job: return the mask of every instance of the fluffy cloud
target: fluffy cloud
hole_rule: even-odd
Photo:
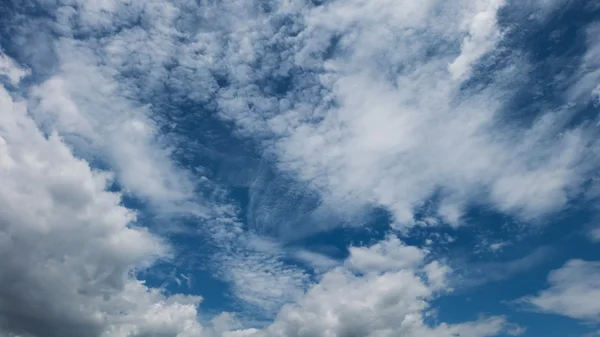
[[[166,256],[168,248],[163,241],[135,225],[135,213],[121,205],[120,194],[106,191],[111,179],[110,173],[92,170],[88,163],[75,157],[57,133],[43,134],[29,116],[26,102],[17,95],[13,96],[2,86],[0,94],[0,179],[4,182],[0,191],[0,270],[0,330],[22,336],[93,336],[116,337],[154,335],[158,333],[173,336],[199,336],[201,327],[196,320],[196,308],[200,298],[188,297],[165,297],[160,291],[148,288],[133,276],[134,268],[146,268],[157,258]],[[21,73],[13,64],[7,73],[16,86]]]
[[[348,336],[437,336],[495,336],[508,327],[504,318],[500,317],[483,318],[478,321],[452,325],[442,323],[432,327],[424,323],[424,318],[430,315],[428,301],[440,294],[448,290],[444,285],[445,278],[450,271],[447,267],[437,262],[427,262],[426,253],[412,247],[405,246],[395,238],[390,237],[369,247],[352,248],[345,266],[336,268],[329,272],[296,303],[284,306],[272,325],[266,329],[266,335],[279,337]],[[256,334],[260,337],[265,331]]]
[[[596,322],[600,322],[600,305],[597,300],[600,295],[600,262],[577,260],[570,260],[565,265],[558,269],[551,272],[548,277],[549,287],[536,295],[523,298],[519,302],[527,305],[536,310],[547,313],[562,315],[582,320]]]
[[[348,261],[350,267],[360,272],[383,271],[394,270],[402,268],[411,267],[420,263],[423,259],[423,252],[417,248],[403,245],[397,238],[390,238],[367,248],[363,247],[350,247],[350,254]]]
[[[529,220],[554,212],[566,206],[598,163],[586,160],[597,148],[594,128],[568,126],[574,111],[558,106],[555,111],[540,111],[537,119],[530,125],[507,121],[506,104],[530,66],[516,51],[507,54],[505,48],[497,48],[503,33],[496,20],[497,13],[505,4],[501,1],[420,1],[330,1],[322,6],[304,9],[296,27],[300,26],[296,35],[286,35],[282,28],[274,38],[287,47],[281,57],[292,54],[272,65],[264,55],[259,70],[251,67],[256,55],[245,65],[249,72],[229,74],[233,85],[219,92],[222,115],[236,121],[243,132],[252,137],[258,135],[269,151],[278,157],[279,167],[311,185],[335,209],[350,213],[365,204],[375,204],[390,209],[401,228],[414,225],[415,212],[434,196],[438,202],[429,206],[431,214],[452,225],[460,225],[464,209],[474,203],[490,204],[498,210]],[[273,81],[273,77],[292,81],[289,91],[279,96],[257,91],[263,81]],[[240,62],[242,52],[229,55],[229,63]],[[277,43],[256,38],[255,45]],[[289,7],[282,6],[279,13],[287,12]],[[265,132],[273,137],[264,140]]]
[[[163,212],[181,212],[203,214],[204,209],[198,205],[191,205],[189,200],[194,199],[194,185],[188,173],[175,165],[170,159],[171,153],[158,135],[156,123],[148,117],[151,107],[126,97],[112,73],[115,69],[100,66],[98,57],[93,49],[97,47],[97,42],[84,43],[69,39],[64,39],[53,42],[60,64],[60,70],[32,90],[30,106],[37,123],[51,130],[55,130],[65,135],[78,152],[107,162],[115,171],[119,181],[126,191],[152,203],[156,207],[163,208]]]

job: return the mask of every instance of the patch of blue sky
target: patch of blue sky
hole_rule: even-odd
[[[548,272],[559,268],[567,261],[575,257],[592,261],[600,258],[597,245],[589,240],[587,228],[590,220],[596,215],[594,211],[577,209],[550,220],[527,233],[522,233],[518,236],[497,230],[504,227],[508,220],[504,217],[486,212],[477,212],[471,219],[488,229],[481,229],[492,235],[483,237],[469,229],[460,229],[452,234],[456,236],[453,252],[455,261],[463,261],[457,266],[461,277],[454,281],[455,291],[448,296],[437,299],[432,306],[439,308],[438,316],[441,321],[459,321],[467,319],[475,313],[483,312],[510,316],[512,322],[529,327],[523,336],[577,336],[594,331],[595,327],[567,317],[553,316],[524,310],[524,306],[513,301],[546,287]],[[494,242],[510,242],[499,250],[490,248]],[[485,249],[481,253],[475,250],[481,243]]]

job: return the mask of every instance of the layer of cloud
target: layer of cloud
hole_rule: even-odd
[[[510,66],[490,68],[492,82],[476,91],[469,84],[481,74],[481,59],[488,63],[497,58],[503,33],[496,20],[497,12],[505,5],[503,1],[466,1],[457,2],[427,1],[417,5],[411,2],[332,2],[319,6],[308,6],[301,1],[275,2],[264,8],[250,3],[205,4],[201,10],[189,1],[128,5],[112,1],[109,10],[82,5],[61,7],[56,20],[65,36],[55,46],[58,61],[70,65],[70,73],[78,73],[91,64],[112,91],[103,91],[103,96],[127,96],[152,106],[124,101],[142,112],[123,133],[138,137],[138,152],[116,145],[110,148],[123,168],[132,167],[130,173],[118,170],[131,187],[153,189],[158,195],[188,198],[193,187],[184,174],[168,166],[168,151],[147,151],[155,129],[144,116],[150,113],[162,124],[168,118],[174,131],[192,119],[203,118],[203,113],[186,113],[187,117],[163,116],[162,108],[184,103],[215,107],[221,117],[236,122],[242,134],[263,141],[267,152],[275,154],[280,167],[316,190],[333,209],[354,213],[370,203],[390,209],[401,226],[414,225],[414,212],[434,195],[441,198],[431,213],[451,225],[460,225],[462,213],[472,202],[489,203],[501,211],[531,219],[562,209],[577,194],[596,161],[584,160],[595,145],[593,130],[577,127],[565,129],[572,111],[565,109],[543,113],[533,126],[516,128],[503,122],[503,107],[511,93],[507,84],[520,78],[529,65],[516,53],[505,56]],[[132,174],[143,168],[153,184],[143,184],[142,175]],[[142,17],[145,25],[130,27]],[[219,23],[207,19],[211,16],[223,18]],[[94,102],[82,94],[79,101]],[[86,39],[70,39],[70,35],[82,36]]]
[[[549,287],[535,295],[520,299],[518,302],[541,312],[562,315],[586,321],[595,322],[600,322],[600,305],[597,300],[600,295],[600,262],[592,261],[586,261],[574,259],[569,261],[560,268],[551,272],[548,277]]]
[[[534,250],[530,253],[522,257],[513,260],[500,262],[472,263],[466,263],[462,269],[462,275],[456,278],[452,283],[457,287],[467,288],[491,282],[500,282],[511,278],[518,274],[523,273],[549,260],[553,257],[552,249],[547,246],[543,246]]]
[[[240,66],[241,52],[228,56],[231,67],[247,69],[244,73],[232,72],[228,78],[235,84],[219,91],[222,116],[236,121],[243,133],[263,140],[266,133],[274,137],[264,141],[268,151],[278,157],[279,167],[308,183],[338,210],[350,212],[365,204],[374,204],[390,209],[401,228],[415,225],[415,212],[434,196],[439,199],[431,214],[452,225],[459,226],[465,209],[474,203],[491,205],[497,210],[529,220],[560,210],[576,195],[598,161],[586,159],[596,150],[595,129],[583,126],[566,128],[574,111],[559,106],[553,111],[539,111],[539,117],[530,125],[506,121],[504,109],[517,84],[527,76],[528,62],[516,51],[507,52],[500,47],[503,31],[496,21],[497,12],[505,5],[500,1],[484,1],[366,2],[358,1],[330,1],[322,6],[303,10],[296,26],[298,33],[286,35],[283,28],[268,41],[263,35],[253,41],[255,46],[280,44],[287,46],[275,61],[260,54],[260,47]],[[275,79],[291,81],[289,90],[279,96],[260,90],[262,82]],[[290,7],[280,6],[278,14],[287,13]],[[261,59],[261,68],[252,68],[257,58]]]
[[[58,17],[56,23],[65,36],[48,42],[57,58],[57,71],[33,89],[30,96],[30,106],[37,123],[47,129],[61,132],[78,152],[92,159],[106,161],[115,171],[119,182],[125,190],[165,211],[203,214],[207,212],[198,203],[194,194],[195,187],[188,172],[177,166],[170,160],[171,154],[166,144],[161,141],[156,122],[149,118],[152,107],[147,103],[139,102],[125,83],[119,83],[114,66],[103,64],[103,57],[94,50],[102,46],[110,50],[118,48],[109,39],[105,41],[94,39],[83,41],[71,37],[77,24],[67,22],[82,20],[83,30],[93,29],[102,20],[107,20],[106,12],[95,8],[89,9],[84,5],[81,11],[75,11],[69,6],[56,8]],[[161,36],[157,32],[140,30],[130,34]],[[117,2],[106,2],[108,8],[117,11]],[[152,62],[161,62],[162,54],[154,53]],[[143,41],[150,37],[135,37]],[[128,71],[122,66],[121,71]],[[32,47],[27,44],[24,49]],[[111,21],[115,25],[120,23]]]

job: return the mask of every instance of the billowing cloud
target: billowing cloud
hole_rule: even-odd
[[[135,213],[121,205],[121,194],[106,190],[112,178],[109,172],[93,170],[87,162],[75,157],[57,133],[43,134],[29,115],[26,101],[17,95],[13,96],[2,86],[0,94],[0,179],[3,183],[0,192],[0,300],[0,332],[21,336],[139,336],[161,334],[176,336],[198,336],[202,329],[196,319],[199,297],[167,297],[156,289],[150,289],[134,277],[135,268],[147,268],[155,259],[167,256],[169,249],[164,241],[135,224]],[[20,70],[13,65],[6,72],[17,86]]]
[[[352,249],[345,265],[334,269],[324,275],[319,283],[310,288],[306,294],[295,303],[284,306],[272,324],[263,331],[248,332],[250,336],[304,337],[323,336],[437,336],[494,336],[508,329],[514,328],[502,317],[483,318],[477,321],[459,324],[440,324],[432,327],[424,323],[425,318],[431,315],[428,302],[439,294],[449,290],[444,285],[444,279],[450,271],[448,267],[434,261],[427,261],[426,254],[413,247],[405,247],[397,239],[391,237],[371,246]],[[375,260],[381,263],[368,263]],[[402,254],[400,261],[396,259]]]

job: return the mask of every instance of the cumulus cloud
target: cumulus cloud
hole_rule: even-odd
[[[419,249],[415,247],[403,245],[397,238],[391,238],[374,245],[368,248],[362,247],[349,247],[350,255],[348,261],[349,265],[358,271],[367,273],[371,271],[377,271],[381,272],[414,266],[423,260],[423,252]]]
[[[413,247],[404,246],[396,238],[390,237],[372,246],[352,249],[344,267],[338,267],[327,273],[296,303],[284,306],[272,325],[266,329],[267,336],[341,336],[495,336],[507,327],[504,317],[491,317],[472,322],[451,325],[443,323],[432,327],[423,322],[429,314],[429,300],[448,289],[442,285],[445,277],[450,271],[447,267],[436,262],[428,262],[424,253]],[[390,262],[402,255],[401,261],[397,263]],[[371,261],[386,261],[390,263],[364,263]]]
[[[546,313],[562,315],[582,320],[596,323],[600,321],[600,305],[597,300],[600,295],[600,263],[595,261],[586,261],[575,259],[567,262],[560,268],[551,272],[548,277],[549,287],[535,295],[522,298],[518,302],[538,311]]]
[[[121,194],[106,191],[111,178],[110,173],[93,170],[86,161],[76,158],[57,133],[46,135],[40,131],[28,113],[27,102],[18,96],[13,96],[2,86],[0,93],[0,177],[4,184],[0,192],[0,269],[0,331],[25,336],[139,336],[160,333],[175,336],[197,336],[202,329],[196,320],[196,307],[201,298],[187,297],[168,297],[136,280],[133,273],[136,268],[146,268],[157,258],[165,257],[170,250],[163,241],[135,224],[135,213],[121,205]],[[20,70],[11,65],[7,74],[20,74]],[[15,85],[20,77],[11,75]]]
[[[387,238],[370,246],[352,248],[349,256],[345,263],[329,271],[302,296],[296,302],[285,305],[271,324],[263,329],[247,329],[224,331],[223,337],[249,336],[256,337],[288,337],[301,336],[305,337],[330,336],[429,336],[433,337],[452,336],[495,336],[501,333],[512,335],[520,335],[525,329],[509,323],[501,316],[483,317],[476,321],[456,324],[442,323],[431,325],[425,323],[426,318],[433,318],[429,301],[449,290],[444,281],[451,271],[448,267],[436,261],[431,261],[427,253],[416,248],[406,246],[393,236]],[[378,260],[394,259],[402,255],[403,263],[368,264],[366,269],[362,267],[365,256]],[[228,321],[227,317],[222,317],[218,320]]]

